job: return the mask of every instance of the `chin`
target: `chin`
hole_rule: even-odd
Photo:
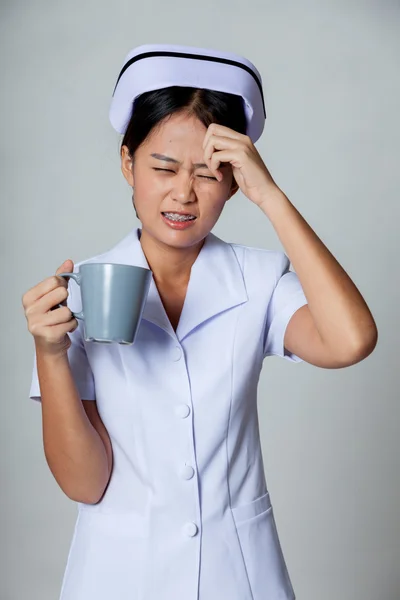
[[[208,232],[202,234],[198,231],[196,232],[188,230],[186,231],[171,231],[166,234],[164,233],[158,237],[159,241],[171,247],[183,249],[185,248],[189,248],[198,244],[207,236]]]

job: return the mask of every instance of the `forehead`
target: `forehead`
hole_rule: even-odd
[[[154,128],[147,138],[145,144],[149,147],[154,147],[160,144],[165,150],[165,145],[169,146],[182,144],[199,145],[201,150],[207,129],[205,125],[195,116],[188,115],[183,113],[175,113],[167,117]]]

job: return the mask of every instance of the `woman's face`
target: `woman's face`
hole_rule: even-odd
[[[204,153],[202,146],[207,129],[197,118],[183,113],[175,113],[156,127],[137,150],[132,164],[126,145],[122,147],[121,166],[124,175],[130,185],[134,187],[134,199],[136,210],[144,231],[160,242],[170,246],[185,248],[203,240],[213,227],[218,219],[226,202],[238,189],[229,163],[221,164],[220,168],[223,178],[220,183],[205,164]],[[187,213],[194,216],[194,220],[180,224],[165,217],[162,213]]]

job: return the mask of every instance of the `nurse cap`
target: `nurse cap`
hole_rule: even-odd
[[[266,117],[261,75],[252,63],[244,57],[232,53],[197,47],[165,44],[147,44],[136,47],[129,52],[125,59],[114,89],[109,114],[110,121],[115,131],[124,134],[132,113],[132,102],[142,93],[173,86],[193,87],[236,94],[243,98],[247,125],[246,133],[254,143],[260,137],[263,130]]]

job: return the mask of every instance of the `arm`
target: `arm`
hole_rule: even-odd
[[[377,342],[377,328],[370,311],[363,298],[353,282],[316,234],[281,190],[276,189],[259,205],[274,227],[300,281],[309,304],[297,311],[290,320],[285,333],[285,348],[312,364],[327,368],[338,368],[348,366],[364,359],[373,351]]]
[[[47,462],[54,477],[66,495],[77,502],[92,503],[98,502],[106,489],[111,473],[112,465],[111,442],[93,401],[83,403],[80,398],[73,379],[67,355],[49,355],[37,350],[37,367],[41,393],[43,434],[44,449]]]
[[[318,366],[337,368],[350,365],[360,361],[372,352],[377,342],[377,329],[373,318],[359,291],[343,269],[275,182],[250,137],[218,124],[212,122],[207,129],[203,144],[205,161],[220,183],[225,181],[225,163],[231,163],[234,181],[227,179],[231,185],[229,198],[240,188],[244,195],[261,209],[273,225],[295,270],[308,303],[295,312],[286,327],[285,345],[288,351]]]

